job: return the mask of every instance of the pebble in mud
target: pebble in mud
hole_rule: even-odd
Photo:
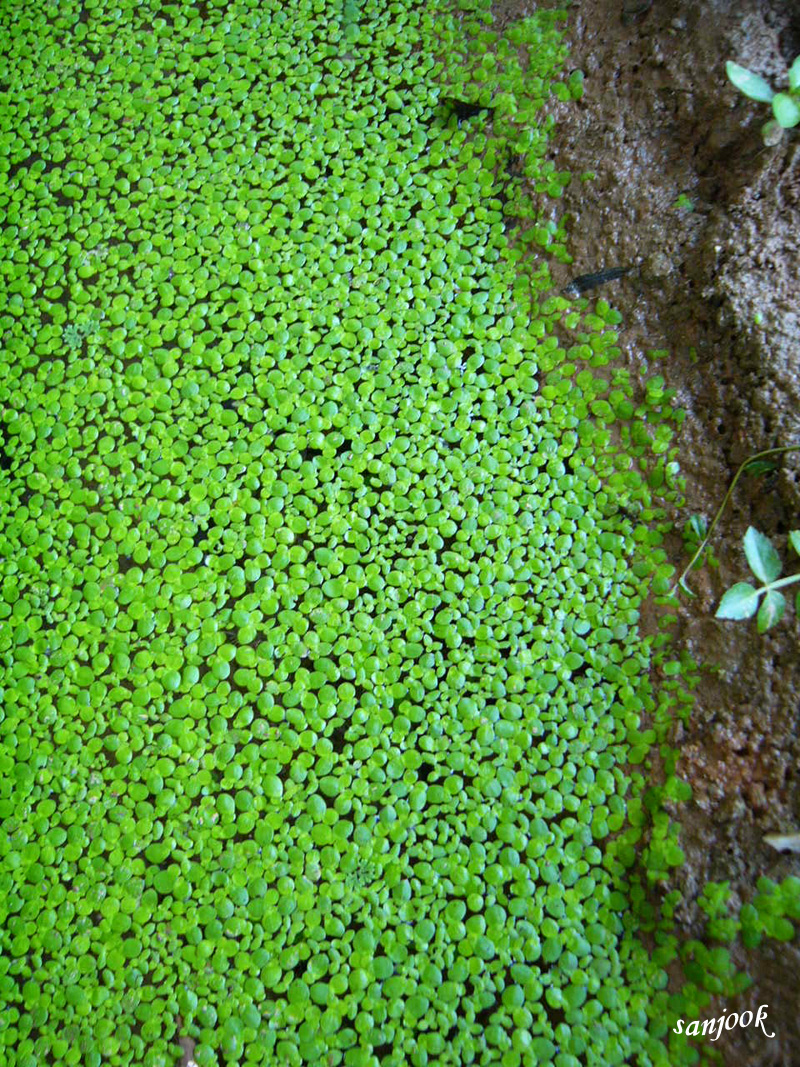
[[[662,282],[672,273],[673,267],[672,262],[668,256],[662,252],[656,252],[645,259],[641,268],[641,275],[646,284],[658,284]]]
[[[182,1056],[179,1062],[179,1067],[197,1067],[194,1055],[196,1044],[195,1040],[187,1036],[178,1037],[178,1043],[182,1050]]]
[[[194,1038],[184,1035],[175,1039],[182,1053],[178,1062],[178,1067],[197,1067],[197,1062],[194,1057],[194,1051],[197,1047],[197,1043]],[[183,1029],[183,1019],[178,1015],[176,1019],[179,1031]]]
[[[784,130],[780,125],[773,121],[769,121],[762,126],[761,131],[763,142],[766,148],[771,148],[781,144],[784,138]]]

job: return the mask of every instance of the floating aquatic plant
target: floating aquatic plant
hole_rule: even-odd
[[[3,312],[0,639],[2,659],[0,1040],[8,1064],[174,1064],[189,1034],[197,1063],[378,1064],[497,1061],[622,1064],[638,1054],[665,1064],[666,958],[652,959],[627,920],[642,888],[632,872],[643,826],[641,775],[629,775],[653,744],[650,645],[637,633],[641,598],[671,575],[661,544],[659,494],[676,490],[672,397],[657,378],[637,406],[628,380],[613,371],[619,317],[604,302],[574,311],[550,290],[545,262],[507,244],[502,187],[509,143],[534,191],[558,198],[568,179],[543,160],[549,119],[540,117],[564,56],[559,12],[539,12],[496,41],[486,3],[462,3],[472,35],[441,5],[354,3],[105,4],[4,9],[2,39],[6,66],[2,244],[11,294]],[[468,86],[494,104],[491,132],[444,117],[437,101]],[[432,55],[464,44],[482,77],[439,76]],[[563,228],[538,220],[530,243],[568,260]],[[674,835],[659,824],[654,858],[675,860]],[[575,345],[561,348],[553,325],[570,313]],[[522,257],[530,268],[524,287],[515,286]]]

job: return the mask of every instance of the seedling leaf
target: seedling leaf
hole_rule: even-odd
[[[788,72],[788,76],[790,89],[795,91],[800,90],[800,56],[797,56]]]
[[[730,60],[726,64],[726,72],[731,82],[748,98],[762,102],[771,103],[774,95],[773,90],[763,78]]]
[[[782,128],[791,128],[800,123],[800,103],[791,95],[784,93],[779,93],[774,96],[772,102],[773,112],[776,120]]]
[[[766,584],[775,581],[781,573],[781,564],[779,556],[769,540],[753,527],[749,527],[744,538],[744,547],[749,566],[756,577]]]
[[[707,530],[707,524],[703,516],[697,515],[692,515],[687,522],[686,527],[686,532],[687,536],[692,536],[695,540],[699,541],[706,536]]]
[[[753,465],[766,457],[800,450],[800,446],[787,446],[782,448],[765,450],[749,457],[738,469],[728,489],[703,541],[696,551],[690,562],[681,575],[672,593],[674,594],[679,587],[691,595],[691,592],[686,585],[685,580],[690,571],[694,568],[696,562],[701,555],[716,528],[725,509],[742,474]]]
[[[773,471],[777,468],[774,461],[760,459],[751,461],[746,465],[745,472],[748,476],[752,476],[757,477]]]
[[[797,554],[800,555],[800,530],[794,530],[789,533],[789,541],[792,546]]]
[[[724,595],[717,610],[715,617],[723,619],[730,619],[739,620],[749,618],[755,614],[761,593],[748,583],[735,583]]]
[[[768,590],[758,611],[757,624],[758,632],[763,633],[781,620],[784,613],[786,605],[785,597],[780,592],[773,590]]]

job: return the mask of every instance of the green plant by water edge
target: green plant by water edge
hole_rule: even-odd
[[[701,531],[705,524],[702,517],[691,516],[683,530],[684,542],[689,551],[698,536],[702,538],[686,568],[684,569],[670,593],[670,597],[675,596],[680,589],[689,596],[695,595],[686,583],[687,576],[696,566],[707,546],[743,473],[761,473],[770,468],[766,461],[770,457],[800,450],[800,445],[791,445],[761,451],[749,457],[739,466],[719,507],[710,525],[703,535]],[[709,564],[715,565],[709,556]]]
[[[789,87],[787,92],[775,92],[765,79],[746,68],[730,60],[726,64],[726,72],[729,79],[745,96],[756,101],[771,104],[774,117],[762,127],[762,136],[766,144],[776,144],[782,130],[796,126],[800,121],[800,56],[797,56],[787,72]]]
[[[780,579],[782,565],[777,552],[769,539],[751,526],[746,532],[743,543],[746,557],[752,573],[764,584],[758,589],[746,582],[737,582],[724,594],[716,614],[716,618],[741,620],[752,617],[757,612],[757,630],[762,633],[780,621],[785,611],[786,599],[778,589],[800,581],[800,572]],[[800,556],[800,529],[789,533],[789,540],[796,553]],[[795,599],[796,610],[800,613],[800,592]]]

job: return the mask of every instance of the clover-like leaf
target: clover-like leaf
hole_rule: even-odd
[[[785,597],[780,592],[770,589],[766,593],[758,611],[757,622],[757,629],[761,634],[781,620],[783,616],[786,605]]]
[[[748,583],[741,582],[734,585],[725,593],[715,614],[715,618],[739,620],[752,617],[756,612],[761,592]]]
[[[800,90],[800,55],[795,58],[788,72],[788,77],[790,90],[795,91]]]
[[[732,61],[726,61],[726,73],[731,82],[748,98],[761,102],[770,103],[774,97],[774,92],[769,84],[762,77],[739,65]]]
[[[749,527],[744,537],[744,547],[747,560],[751,570],[757,578],[766,584],[775,581],[780,574],[782,567],[780,559],[771,541],[753,527]]]

